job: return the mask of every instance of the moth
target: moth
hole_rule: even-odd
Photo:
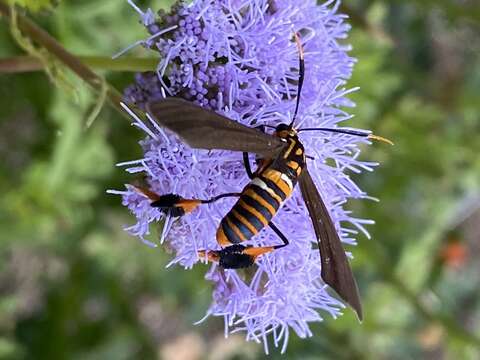
[[[258,256],[286,247],[290,242],[273,222],[274,216],[281,205],[291,194],[298,183],[310,217],[316,237],[321,260],[321,278],[347,303],[354,309],[359,319],[363,318],[361,302],[357,285],[337,231],[327,208],[309,173],[304,148],[298,134],[304,131],[329,131],[387,141],[366,131],[336,128],[295,128],[305,70],[303,49],[296,33],[295,38],[299,51],[299,76],[295,111],[290,124],[282,123],[275,127],[272,135],[257,128],[248,127],[219,114],[178,98],[173,97],[148,103],[147,111],[159,125],[173,132],[192,148],[212,150],[216,149],[243,152],[244,165],[250,180],[241,192],[221,194],[211,199],[186,199],[176,194],[159,195],[146,189],[137,188],[152,201],[151,205],[174,216],[182,216],[193,211],[202,204],[215,202],[226,197],[235,197],[239,199],[221,221],[216,234],[216,240],[220,246],[219,250],[200,251],[199,255],[210,261],[218,262],[221,267],[231,269],[243,268],[253,265]],[[268,225],[279,237],[283,244],[258,247],[241,245],[243,242],[253,237]],[[255,153],[259,159],[257,170],[252,171],[248,157],[248,153]]]

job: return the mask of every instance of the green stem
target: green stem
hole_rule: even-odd
[[[158,64],[159,60],[154,58],[147,58],[125,57],[114,59],[109,57],[93,56],[80,56],[79,58],[92,68],[114,71],[129,72],[136,72],[155,71]]]
[[[16,18],[18,28],[32,40],[44,48],[54,56],[64,65],[82,79],[96,91],[100,93],[106,90],[107,97],[111,105],[115,108],[123,115],[128,118],[120,105],[122,98],[121,93],[105,81],[105,79],[96,74],[78,58],[69,52],[58,42],[44,30],[38,26],[24,15],[17,13]],[[0,15],[2,15],[11,21],[13,20],[10,6],[3,1],[0,0]]]
[[[100,70],[124,72],[136,72],[155,71],[159,59],[149,58],[123,57],[117,59],[113,59],[109,57],[95,56],[75,56],[88,67]],[[16,56],[14,57],[0,59],[0,73],[18,73],[38,71],[42,71],[44,68],[42,63],[35,56]]]

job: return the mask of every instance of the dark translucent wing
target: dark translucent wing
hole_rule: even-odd
[[[250,128],[218,114],[214,112],[202,108],[188,101],[176,98],[169,98],[147,104],[147,110],[155,119],[160,125],[169,129],[178,135],[189,145],[194,148],[209,149],[218,149],[247,152],[259,154],[265,157],[274,157],[281,149],[286,144],[278,138],[264,133],[256,129]]]
[[[299,181],[301,192],[305,202],[311,218],[317,239],[320,252],[322,269],[321,270],[321,276],[325,283],[334,289],[340,297],[352,307],[356,312],[359,319],[363,319],[362,309],[357,285],[350,267],[340,239],[333,222],[325,205],[306,167],[302,172]]]

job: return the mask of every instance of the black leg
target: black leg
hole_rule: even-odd
[[[243,155],[244,166],[248,176],[251,179],[253,179],[253,172],[252,172],[249,160],[248,153],[246,152],[244,152]]]
[[[150,191],[146,192],[141,189],[138,189],[151,200],[150,206],[157,208],[161,211],[169,214],[175,217],[180,217],[195,210],[199,205],[212,203],[227,197],[240,197],[242,193],[227,193],[221,194],[209,199],[185,199],[176,194],[159,195]]]
[[[204,204],[216,202],[217,200],[228,197],[240,197],[241,195],[241,193],[225,193],[216,196],[210,199],[200,200],[200,202]]]
[[[274,249],[278,249],[287,246],[289,243],[288,239],[285,236],[273,223],[274,222],[270,222],[269,225],[272,230],[278,235],[283,242],[283,244],[274,246]]]
[[[249,179],[253,179],[254,177],[250,164],[248,154],[249,153],[245,152],[243,154],[243,160],[245,169],[249,178]],[[266,125],[260,125],[255,127],[255,129],[257,129],[265,133],[265,131]]]

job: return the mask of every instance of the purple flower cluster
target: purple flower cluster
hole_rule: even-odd
[[[159,54],[160,61],[156,73],[138,74],[135,83],[125,91],[125,101],[143,107],[147,101],[174,95],[219,112],[234,120],[249,126],[264,124],[273,126],[291,120],[295,106],[298,75],[298,50],[293,40],[293,31],[299,32],[305,53],[306,74],[297,127],[332,127],[352,117],[341,108],[355,105],[345,96],[354,89],[344,89],[355,61],[347,54],[349,47],[341,43],[350,27],[344,22],[345,16],[337,14],[339,2],[331,0],[319,6],[316,0],[195,0],[189,3],[179,2],[167,13],[160,11],[156,17],[152,11],[143,12],[135,6],[151,36],[140,43]],[[259,258],[252,271],[223,270],[213,263],[205,278],[214,284],[213,301],[206,315],[224,316],[226,333],[243,330],[247,339],[263,343],[267,352],[269,340],[285,351],[291,330],[302,338],[312,336],[308,323],[324,319],[318,309],[337,318],[344,305],[329,294],[320,277],[320,261],[313,229],[298,188],[275,216],[276,224],[290,240],[289,246]],[[151,190],[161,194],[176,193],[185,198],[208,198],[226,192],[239,192],[249,182],[239,152],[194,150],[184,144],[173,134],[160,128],[152,121],[146,124],[132,114],[135,124],[148,134],[140,143],[144,151],[144,158],[124,163],[129,173],[145,173]],[[353,217],[344,207],[349,198],[369,198],[349,177],[348,172],[370,171],[375,164],[359,160],[359,144],[368,140],[350,135],[314,132],[303,132],[301,138],[307,152],[315,160],[308,160],[309,169],[345,243],[354,244],[359,231],[367,235],[364,225],[373,222]],[[138,221],[126,230],[145,241],[151,222],[166,221],[160,241],[176,253],[171,262],[189,269],[200,260],[196,252],[201,249],[219,249],[215,236],[217,226],[236,200],[226,199],[210,205],[203,205],[193,212],[179,219],[171,218],[149,205],[149,200],[127,185],[126,191],[116,191]],[[253,241],[255,247],[281,243],[277,236],[266,227]]]

